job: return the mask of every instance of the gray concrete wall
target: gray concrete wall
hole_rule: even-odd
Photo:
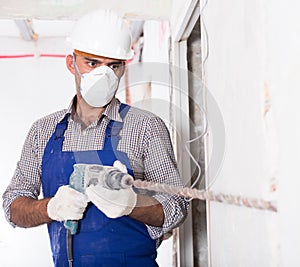
[[[200,136],[203,132],[203,113],[200,108],[203,108],[203,87],[201,74],[202,72],[201,67],[202,55],[201,50],[200,21],[199,18],[190,36],[187,41],[187,57],[189,73],[189,103],[191,124],[190,127],[190,135],[192,140]],[[206,212],[206,202],[198,199],[191,202],[192,208],[193,233],[194,255],[194,267],[203,267],[208,265],[207,257],[208,253],[207,249]],[[194,156],[201,168],[201,174],[199,182],[196,184],[196,188],[204,188],[204,172],[205,168],[204,153],[204,138],[200,138],[194,141],[190,146],[192,155]],[[199,174],[199,170],[193,162],[191,163],[193,176],[192,183],[193,183]]]

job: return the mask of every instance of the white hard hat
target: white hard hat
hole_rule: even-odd
[[[92,54],[105,57],[124,60],[131,59],[134,53],[131,47],[131,42],[132,42],[130,30],[125,21],[115,13],[109,10],[104,10],[100,9],[87,14],[80,18],[75,24],[70,36],[69,40],[71,43],[73,49]]]

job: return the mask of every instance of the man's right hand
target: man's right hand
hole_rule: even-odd
[[[74,220],[80,220],[82,217],[88,203],[88,198],[84,194],[77,191],[72,188],[68,185],[60,186],[54,197],[49,200],[47,207],[47,212],[49,217],[53,220],[59,221]]]

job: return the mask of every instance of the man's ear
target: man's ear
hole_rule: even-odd
[[[74,75],[75,73],[74,59],[73,55],[68,55],[66,58],[66,65],[69,71]]]

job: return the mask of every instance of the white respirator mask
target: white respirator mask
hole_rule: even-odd
[[[75,68],[79,75],[81,76],[80,91],[83,98],[87,103],[89,105],[93,107],[103,107],[111,101],[115,94],[118,88],[119,83],[119,79],[116,75],[112,69],[107,66],[102,66],[98,67],[87,73],[81,75],[75,63]]]

